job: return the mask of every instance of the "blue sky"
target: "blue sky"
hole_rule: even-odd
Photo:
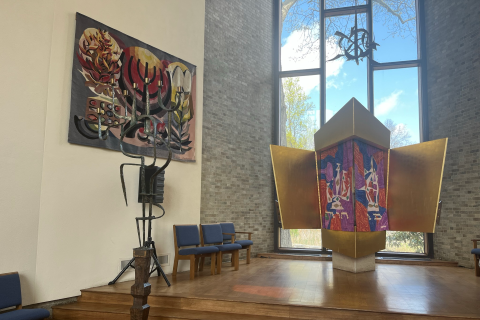
[[[374,76],[374,88],[375,114],[379,120],[383,122],[387,119],[391,119],[401,126],[405,126],[411,135],[411,143],[420,143],[419,136],[418,83],[418,72],[417,68],[391,70],[375,71]],[[327,89],[326,93],[327,107],[327,119],[334,115],[347,101],[354,97],[367,107],[367,66],[366,59],[358,65],[353,61],[347,61],[343,58],[333,61],[327,63]],[[403,38],[398,36],[392,38],[388,33],[389,24],[384,26],[381,22],[374,18],[374,33],[375,41],[380,45],[374,53],[374,59],[379,62],[384,62],[417,59],[417,45],[412,37]],[[295,31],[290,34],[287,30],[288,26],[284,27],[282,34],[282,70],[310,69],[319,67],[318,50],[303,51],[299,49],[305,35],[300,31]],[[319,76],[300,77],[300,83],[312,102],[319,111]],[[331,39],[326,49],[328,59],[337,55],[340,51],[336,44],[336,39]],[[353,26],[353,19],[350,19],[348,27]],[[315,43],[317,50],[319,44]]]

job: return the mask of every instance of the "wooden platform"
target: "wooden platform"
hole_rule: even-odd
[[[321,261],[262,259],[255,258],[249,266],[241,260],[240,271],[235,271],[225,263],[221,275],[210,276],[208,268],[198,274],[195,280],[190,281],[188,272],[180,273],[172,282],[172,287],[168,288],[162,278],[151,278],[152,292],[148,301],[151,307],[149,319],[209,319],[213,320],[240,319],[265,320],[284,319],[443,319],[480,319],[480,280],[471,269],[434,266],[419,266],[378,264],[375,271],[357,274],[332,269],[331,262]],[[129,311],[132,301],[130,290],[132,281],[83,290],[77,303],[54,307],[53,311],[54,319],[129,319]]]

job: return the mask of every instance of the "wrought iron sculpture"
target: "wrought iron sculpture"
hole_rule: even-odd
[[[357,21],[357,14],[355,11],[355,23],[353,27],[352,27],[348,36],[343,33],[339,31],[335,31],[335,36],[339,36],[338,47],[344,52],[327,61],[332,61],[337,59],[341,57],[345,57],[347,61],[355,60],[357,65],[359,65],[359,60],[363,61],[363,58],[367,57],[371,54],[372,50],[376,50],[376,47],[380,45],[373,41],[369,33],[366,29],[362,28],[358,28]]]
[[[113,127],[120,127],[120,148],[123,154],[127,157],[140,160],[140,163],[124,163],[120,165],[120,175],[123,192],[126,205],[128,206],[124,175],[124,166],[140,166],[140,196],[142,200],[142,216],[136,218],[137,233],[140,247],[149,248],[153,248],[153,255],[154,265],[150,271],[150,275],[157,270],[158,275],[162,275],[168,286],[171,286],[160,264],[156,252],[155,243],[152,238],[152,221],[161,218],[165,215],[165,210],[160,203],[155,202],[154,184],[157,176],[165,170],[171,161],[172,157],[171,143],[172,121],[172,113],[176,111],[183,103],[185,93],[183,87],[176,88],[175,103],[172,103],[170,108],[165,107],[160,95],[158,99],[159,107],[168,113],[168,126],[166,139],[157,133],[156,127],[157,127],[156,119],[150,114],[150,100],[148,86],[154,81],[146,77],[141,79],[143,82],[146,105],[144,114],[138,115],[137,111],[135,94],[138,89],[138,84],[134,83],[133,88],[134,92],[132,98],[131,112],[128,116],[127,104],[125,107],[125,114],[121,115],[116,112],[115,107],[111,109],[115,116],[124,121],[111,124],[106,123],[102,117],[105,111],[102,107],[97,108],[98,130],[98,139],[107,140],[109,129]],[[147,166],[145,163],[145,157],[128,153],[123,149],[123,139],[133,130],[142,125],[143,122],[143,132],[151,142],[153,146],[153,162]],[[147,168],[154,169],[157,160],[156,147],[157,143],[166,145],[168,152],[168,156],[166,162],[152,174],[149,181],[146,181],[145,172]],[[114,284],[128,268],[133,267],[134,257],[129,262],[109,285]],[[112,79],[110,83],[112,90],[112,105],[115,105],[115,79]],[[153,216],[153,206],[160,208],[163,213],[159,216]],[[123,94],[124,102],[129,95],[127,90],[123,90]],[[157,84],[160,92],[163,85],[163,78]],[[140,230],[140,221],[142,221],[142,237]],[[144,73],[148,75],[148,64]],[[102,133],[102,126],[107,127]],[[146,208],[148,204],[148,215]]]

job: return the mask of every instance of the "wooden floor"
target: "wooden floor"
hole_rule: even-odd
[[[221,275],[210,276],[208,267],[198,274],[194,281],[190,281],[188,272],[180,273],[175,280],[169,275],[172,285],[169,289],[162,278],[151,278],[152,292],[148,301],[151,307],[150,319],[250,319],[254,320],[267,319],[447,319],[480,318],[480,277],[475,277],[473,270],[455,267],[378,264],[375,271],[357,274],[332,269],[332,262],[265,259],[255,258],[249,266],[241,260],[240,271],[235,271],[225,263]],[[78,303],[54,307],[54,319],[129,319],[128,311],[131,304],[130,288],[132,281],[84,290]]]

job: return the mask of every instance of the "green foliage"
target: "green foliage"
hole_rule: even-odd
[[[315,111],[315,107],[313,103],[309,101],[310,99],[303,90],[299,83],[299,78],[286,78],[283,82],[283,88],[284,98],[283,102],[286,108],[286,135],[287,147],[301,149],[314,150],[313,138],[316,128]]]
[[[387,251],[399,251],[394,248],[407,248],[400,251],[403,251],[420,253],[424,253],[424,233],[414,232],[410,232],[388,231],[386,237]]]
[[[289,231],[291,239],[292,247],[297,248],[313,248],[318,249],[322,248],[321,235],[321,229],[290,229]]]
[[[424,244],[424,233],[388,231],[387,233],[386,250],[384,251],[398,252],[425,253]],[[299,248],[322,248],[321,235],[321,229],[308,230],[304,229],[290,229],[289,232],[291,239],[292,247]]]

